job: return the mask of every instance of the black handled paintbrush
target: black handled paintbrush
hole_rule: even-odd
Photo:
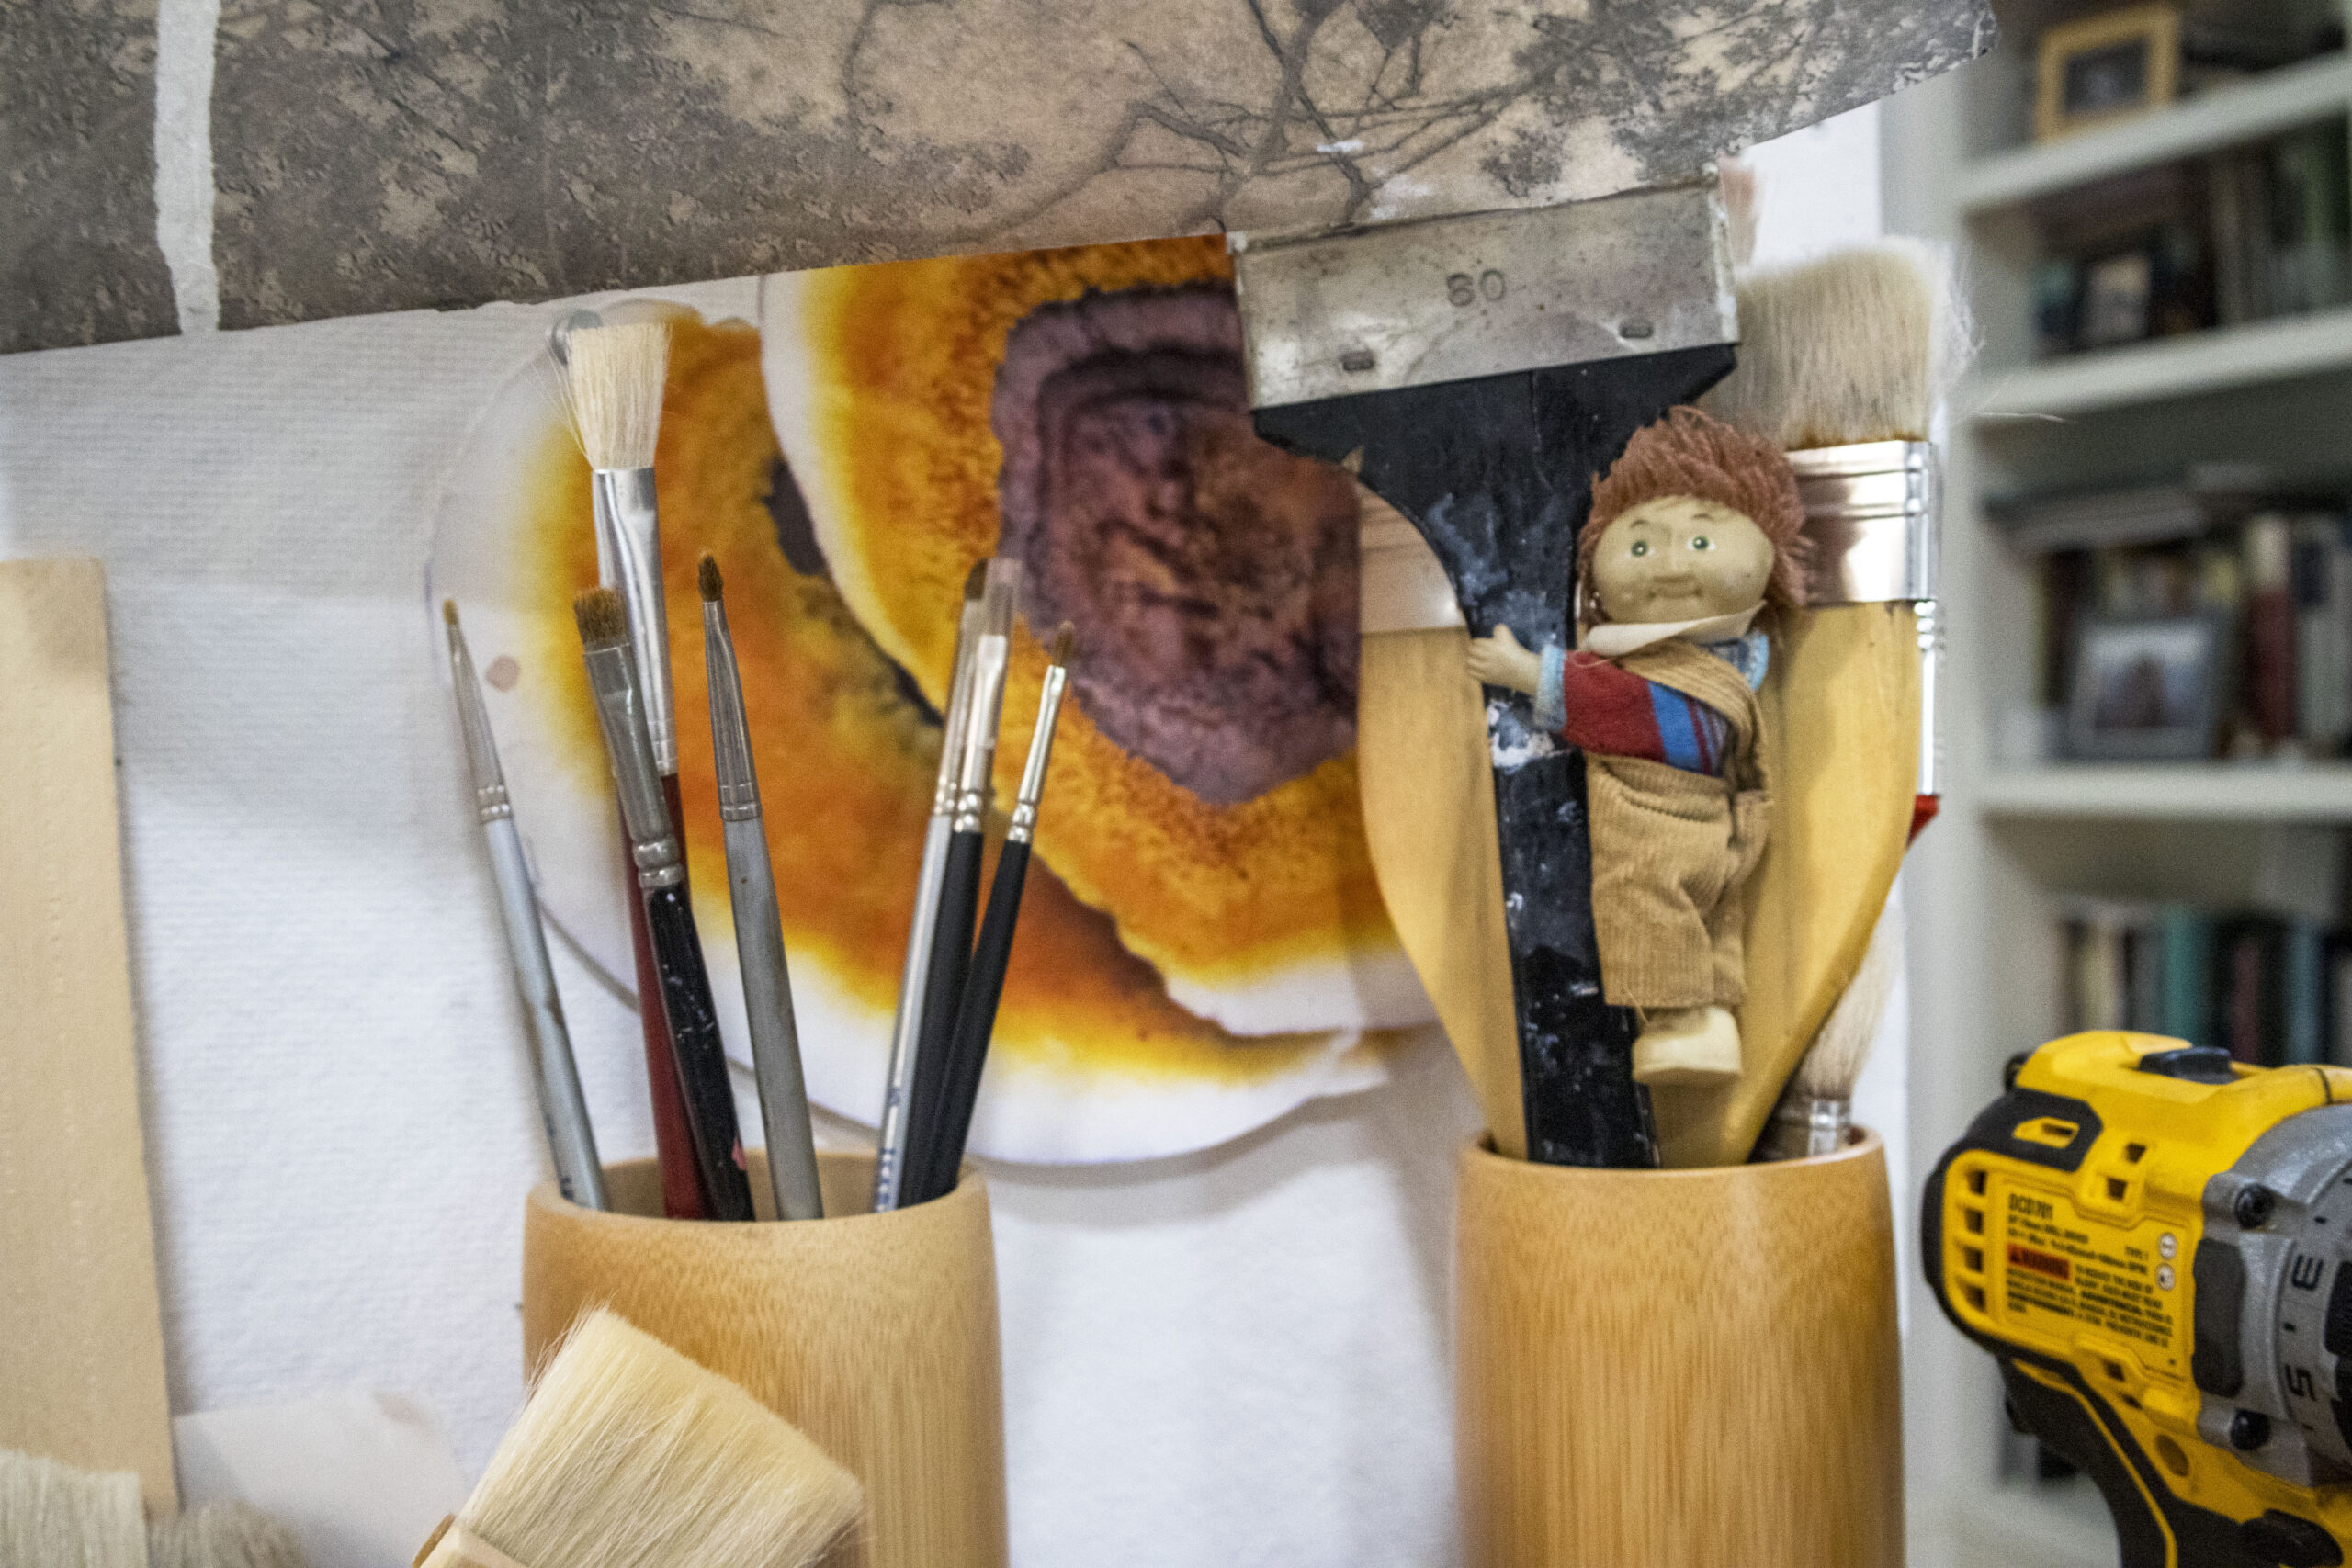
[[[695,1159],[715,1220],[752,1220],[753,1213],[742,1156],[729,1071],[688,894],[684,863],[644,722],[628,614],[615,591],[602,587],[583,592],[574,601],[589,679],[616,786],[632,856]]]
[[[947,738],[958,756],[955,803],[925,980],[906,1145],[910,1163],[921,1173],[938,1138],[950,1044],[968,974],[978,909],[991,773],[1022,572],[1021,562],[999,557],[989,561],[982,593],[981,616],[972,645],[972,667],[961,733]]]
[[[927,1150],[923,1178],[913,1197],[919,1202],[944,1196],[955,1189],[967,1139],[1005,980],[1059,710],[1066,688],[1075,630],[1065,622],[1056,635],[1042,688],[1035,728],[959,1007],[949,1050],[935,1139]]]

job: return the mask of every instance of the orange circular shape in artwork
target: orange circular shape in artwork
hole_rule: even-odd
[[[1113,919],[1122,945],[1157,969],[1173,998],[1238,1033],[1419,1024],[1430,1015],[1383,908],[1363,838],[1352,750],[1355,614],[1354,494],[1346,475],[1260,443],[1250,425],[1228,264],[1220,240],[1204,238],[840,268],[769,280],[763,323],[771,407],[833,577],[856,619],[937,705],[948,683],[960,590],[973,563],[1001,549],[1021,555],[1040,626],[1071,619],[1081,637],[1036,847],[1078,899]],[[1018,638],[997,764],[1000,795],[1016,782],[1045,655],[1026,635]]]
[[[816,559],[797,491],[771,426],[754,328],[676,320],[657,466],[684,797],[695,898],[716,977],[731,973],[727,888],[710,750],[695,559],[708,549],[723,571],[811,1087],[874,1077],[887,1043],[941,740],[934,705],[944,680],[907,675],[826,571],[836,546]],[[1020,1159],[1121,1158],[1201,1146],[1255,1126],[1308,1096],[1373,1081],[1376,1069],[1346,1018],[1245,1036],[1180,1003],[1159,970],[1124,941],[1114,913],[1076,894],[1057,863],[1058,841],[1040,832],[999,1021],[975,1150]],[[1348,930],[1346,878],[1371,887],[1369,866],[1339,874],[1279,863],[1196,867],[1171,857],[1182,840],[1150,817],[1167,807],[1168,781],[1102,739],[1074,705],[1065,710],[1043,820],[1092,821],[1073,841],[1091,854],[1129,841],[1128,894],[1147,909],[1155,897],[1183,906],[1188,882],[1260,879],[1292,920],[1321,920],[1317,941]],[[522,531],[530,602],[558,608],[596,577],[587,468],[558,430],[542,445]],[[528,664],[550,672],[540,692],[567,770],[584,786],[604,787],[605,764],[568,613],[537,615]],[[1362,863],[1351,760],[1327,760],[1271,807],[1330,861],[1336,838]],[[1008,799],[1031,731],[1045,658],[1023,634],[1009,683],[1000,754],[999,799]],[[1274,822],[1204,808],[1193,855],[1238,855]],[[1392,944],[1374,892],[1352,919]],[[972,558],[964,558],[943,601],[953,608]],[[854,1074],[823,1065],[840,1051],[861,1055]],[[879,1105],[827,1102],[868,1122]]]

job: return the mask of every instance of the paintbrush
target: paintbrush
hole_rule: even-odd
[[[533,1041],[534,1084],[559,1185],[566,1200],[599,1211],[609,1207],[601,1167],[542,928],[540,914],[481,690],[454,601],[445,600],[443,609],[457,705],[480,824],[488,848],[513,969]]]
[[[952,1192],[957,1180],[1004,984],[1056,729],[1069,676],[1068,665],[1074,642],[1074,627],[1064,622],[1056,634],[1042,685],[1035,726],[961,1000],[950,1047],[936,1139],[925,1154],[923,1174],[913,1201],[927,1201]]]
[[[417,1568],[807,1568],[847,1530],[863,1508],[860,1483],[800,1431],[738,1386],[680,1355],[605,1309],[582,1318],[540,1375],[530,1399],[502,1441],[463,1508],[441,1526],[418,1556]]]
[[[214,1503],[150,1524],[144,1517],[140,1477],[134,1472],[89,1472],[35,1455],[0,1449],[0,1564],[20,1568],[304,1568],[306,1559],[293,1536],[278,1522],[243,1503]]]
[[[684,852],[676,761],[654,473],[668,345],[668,328],[659,321],[607,326],[594,311],[576,310],[565,316],[549,337],[550,352],[560,367],[562,399],[591,470],[599,584],[620,592],[628,609],[649,735],[682,860]],[[650,999],[660,996],[659,972],[639,899],[631,898],[629,917],[653,1123],[666,1213],[674,1218],[707,1217],[710,1197],[702,1189],[663,1010]]]
[[[1902,963],[1904,919],[1900,896],[1891,894],[1877,922],[1860,964],[1820,1032],[1804,1055],[1768,1122],[1754,1157],[1761,1162],[1834,1154],[1849,1142],[1852,1095],[1877,1033]]]
[[[716,1220],[751,1220],[754,1214],[743,1167],[729,1076],[686,886],[685,869],[644,725],[627,615],[617,592],[602,587],[581,593],[574,604],[590,684],[618,795],[657,973],[655,998],[665,1016],[695,1164]]]
[[[921,1021],[953,818],[960,750],[958,742],[968,706],[971,670],[970,650],[981,615],[987,560],[975,563],[966,581],[932,809],[926,828],[894,1022],[883,1112],[879,1122],[873,1206],[878,1213],[899,1206]]]
[[[822,1218],[820,1187],[780,919],[737,662],[723,600],[723,581],[715,558],[707,552],[699,558],[698,581],[703,600],[707,672],[717,782],[729,876],[731,908],[775,1213],[783,1220]]]
[[[1759,692],[1775,804],[1770,843],[1747,893],[1742,1074],[1722,1088],[1660,1088],[1654,1102],[1667,1164],[1684,1167],[1736,1164],[1748,1157],[1792,1074],[1858,969],[1933,782],[1921,777],[1933,757],[1932,691],[1935,457],[1928,439],[1935,405],[1965,360],[1966,334],[1950,282],[1933,253],[1917,243],[1883,243],[1742,279],[1738,298],[1742,338],[1738,368],[1702,402],[1710,412],[1787,447],[1805,511],[1806,608],[1775,628],[1770,673]]]
[[[939,1139],[949,1050],[970,966],[995,749],[1022,572],[1021,563],[999,556],[989,561],[971,655],[972,667],[962,725],[948,739],[956,755],[956,794],[918,1032],[907,1143],[909,1164],[924,1162]],[[902,1176],[901,1202],[909,1197]]]

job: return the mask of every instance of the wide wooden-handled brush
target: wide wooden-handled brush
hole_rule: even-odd
[[[1359,484],[1361,647],[1358,675],[1357,766],[1368,849],[1389,917],[1469,1080],[1498,1153],[1525,1159],[1528,1145],[1485,694],[1467,670],[1467,626],[1441,563],[1419,530],[1385,500]]]
[[[1770,838],[1747,895],[1742,1074],[1724,1087],[1658,1089],[1653,1098],[1666,1164],[1685,1168],[1746,1161],[1792,1073],[1856,975],[1918,818],[1922,752],[1932,754],[1932,723],[1925,708],[1934,637],[1922,638],[1922,607],[1933,599],[1933,455],[1927,442],[1937,400],[1964,362],[1965,335],[1946,275],[1925,247],[1890,242],[1745,280],[1739,291],[1740,364],[1702,406],[1789,449],[1807,511],[1808,605],[1776,635],[1770,674],[1760,693],[1774,804]]]
[[[692,1362],[605,1310],[582,1318],[547,1366],[521,1416],[504,1437],[464,1508],[444,1523],[418,1557],[416,1568],[807,1568],[840,1539],[863,1509],[858,1481],[799,1431],[736,1385]]]

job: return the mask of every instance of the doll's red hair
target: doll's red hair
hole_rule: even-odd
[[[1793,471],[1780,447],[1690,407],[1677,407],[1662,420],[1636,432],[1607,474],[1595,479],[1590,517],[1579,535],[1576,571],[1588,623],[1603,618],[1589,592],[1593,558],[1608,525],[1629,508],[1666,496],[1691,496],[1732,508],[1753,521],[1775,547],[1775,564],[1765,592],[1768,602],[1792,608],[1803,606],[1808,543],[1801,536],[1804,512]]]

